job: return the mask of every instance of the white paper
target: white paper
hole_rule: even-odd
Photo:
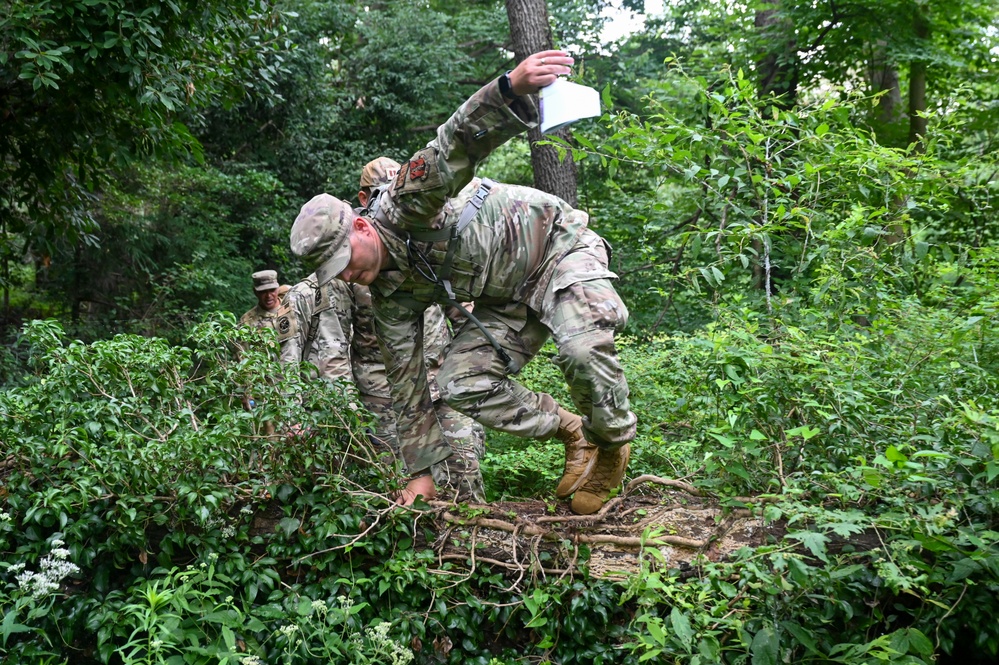
[[[583,118],[601,116],[599,94],[594,88],[570,82],[562,78],[558,78],[555,82],[541,89],[539,94],[540,100],[541,133],[550,133]]]

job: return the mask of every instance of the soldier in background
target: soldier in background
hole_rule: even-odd
[[[282,311],[282,297],[290,287],[278,283],[276,270],[263,270],[254,272],[251,276],[254,292],[258,303],[240,317],[239,324],[260,329],[269,328],[278,332],[280,315]],[[266,420],[261,423],[261,428],[256,434],[269,437],[275,434],[275,426],[272,421]],[[244,408],[253,409],[257,405],[250,388],[241,398]]]
[[[471,497],[475,502],[485,502],[485,494],[480,465],[485,452],[485,431],[479,423],[450,407],[443,399],[436,378],[443,361],[445,349],[451,340],[451,334],[440,305],[434,305],[425,310],[423,332],[423,357],[434,410],[445,438],[455,452],[449,459],[430,468],[435,485],[457,487],[459,498]],[[364,405],[376,418],[375,436],[398,456],[400,451],[388,377],[375,331],[371,293],[366,285],[350,284],[355,302],[351,356],[354,379]],[[358,198],[362,208],[368,204],[374,189],[389,183],[398,175],[399,164],[385,156],[367,163],[362,170]]]
[[[321,287],[314,273],[292,287],[285,297],[277,323],[278,338],[281,348],[279,359],[282,364],[308,362],[318,370],[319,377],[332,381],[339,379],[352,380],[350,364],[350,343],[353,309],[353,298],[348,285],[329,282]]]
[[[280,286],[277,280],[277,272],[273,270],[261,270],[253,273],[251,277],[255,296],[258,304],[243,314],[239,320],[239,324],[260,328],[268,327],[276,330],[277,318],[281,303],[279,292]]]
[[[441,436],[422,362],[422,312],[431,302],[475,301],[475,312],[456,334],[438,377],[448,403],[492,428],[527,438],[562,440],[567,459],[555,496],[573,496],[571,508],[582,515],[596,512],[625,475],[637,421],[630,409],[627,385],[613,339],[627,322],[627,309],[610,282],[609,245],[588,228],[588,216],[558,198],[535,189],[474,180],[476,165],[497,147],[537,122],[537,100],[527,96],[569,71],[572,58],[562,51],[547,51],[527,57],[515,69],[479,90],[438,130],[436,138],[411,158],[363,217],[328,193],[317,196],[304,205],[291,231],[291,251],[315,264],[320,284],[334,278],[371,286],[376,327],[387,367],[402,454],[411,474],[400,501],[409,505],[417,496],[433,497],[436,491],[429,467],[454,454]],[[556,359],[580,416],[563,408],[548,394],[531,391],[512,379],[551,336],[558,350]]]

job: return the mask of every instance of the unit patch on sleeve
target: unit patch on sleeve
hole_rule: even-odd
[[[436,151],[432,148],[425,148],[414,155],[401,169],[395,181],[394,189],[395,193],[406,193],[423,191],[441,186],[442,180],[438,167]]]

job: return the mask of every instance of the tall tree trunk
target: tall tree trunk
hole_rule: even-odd
[[[787,21],[780,14],[779,7],[781,0],[762,0],[761,4],[769,7],[757,10],[753,24],[767,40],[767,45],[757,61],[759,88],[761,96],[773,94],[781,98],[781,107],[788,108],[795,106],[799,76],[797,48],[790,26],[781,25]]]
[[[901,92],[898,72],[893,63],[888,62],[885,41],[880,39],[874,46],[869,65],[868,78],[872,93],[885,93],[880,97],[875,114],[875,121],[882,125],[890,125],[900,120],[902,104]]]
[[[505,0],[511,34],[512,46],[518,63],[533,53],[554,48],[553,39],[549,24],[546,0]],[[577,201],[577,175],[575,166],[570,153],[560,162],[556,149],[551,146],[538,146],[536,142],[543,138],[539,128],[529,130],[528,137],[530,142],[535,188],[558,196],[575,207]],[[571,132],[567,127],[552,134],[566,140],[571,140]]]
[[[755,14],[754,25],[762,38],[762,48],[757,61],[758,85],[760,98],[772,94],[778,97],[775,105],[782,109],[792,108],[796,103],[799,74],[799,62],[793,28],[779,10],[782,0],[761,0],[761,7]],[[769,243],[759,239],[753,240],[752,246],[759,258],[752,265],[754,285],[765,294],[769,313],[772,306],[771,296],[775,293],[776,283],[771,256],[773,247],[783,244],[782,231],[770,231],[770,207],[764,203],[761,207],[759,220],[769,238]]]
[[[924,59],[912,60],[910,67],[909,96],[909,145],[915,144],[916,149],[921,151],[925,147],[923,142],[927,131],[927,122],[925,117],[921,117],[920,113],[926,111],[926,88],[927,64]],[[930,28],[928,20],[922,10],[917,7],[913,22],[914,36],[921,42],[927,40],[930,35]]]

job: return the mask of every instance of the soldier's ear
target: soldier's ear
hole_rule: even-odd
[[[373,233],[373,229],[369,221],[363,217],[357,216],[354,221],[353,228],[353,232],[359,232],[363,234],[369,234]]]

